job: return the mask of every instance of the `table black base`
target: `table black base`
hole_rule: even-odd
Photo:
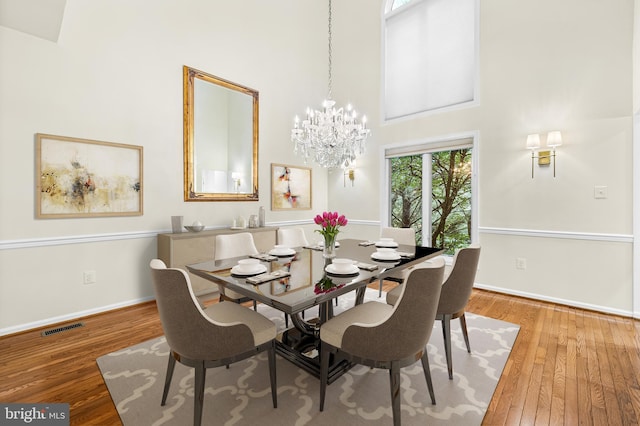
[[[320,378],[320,354],[319,352],[320,340],[312,335],[305,334],[294,328],[285,331],[276,339],[276,352],[281,356],[309,373],[317,378]],[[328,378],[328,384],[332,383],[351,368],[353,364],[343,359],[338,359],[331,353]]]

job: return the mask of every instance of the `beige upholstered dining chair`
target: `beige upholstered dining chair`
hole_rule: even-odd
[[[465,315],[465,308],[471,295],[479,260],[480,247],[475,244],[465,248],[459,249],[454,256],[451,271],[443,283],[436,318],[442,322],[443,334],[449,379],[453,378],[451,346],[451,332],[450,323],[452,319],[459,318],[462,332],[468,352],[471,353]],[[400,285],[387,294],[387,303],[395,304],[401,292]]]
[[[480,253],[480,246],[469,246],[469,247],[458,250],[454,256],[451,272],[443,284],[436,319],[441,321],[442,325],[449,379],[453,378],[451,346],[451,337],[450,320],[459,318],[462,332],[468,353],[471,353],[465,315],[465,308],[470,298],[477,270]]]
[[[194,402],[194,425],[200,425],[202,420],[206,369],[230,364],[237,361],[251,357],[262,351],[268,351],[269,369],[273,407],[277,408],[277,399],[275,349],[276,325],[260,314],[233,303],[218,303],[202,309],[196,299],[188,275],[182,269],[168,268],[160,259],[155,259],[150,262],[151,272],[159,315],[170,351],[161,405],[165,406],[176,361],[195,369]]]
[[[432,404],[436,404],[432,383],[426,346],[432,332],[444,271],[444,259],[437,259],[430,264],[418,267],[412,270],[402,288],[398,302],[393,306],[375,301],[358,305],[340,314],[323,324],[320,329],[321,355],[320,411],[323,411],[328,377],[329,358],[332,353],[334,357],[344,358],[352,362],[376,368],[390,369],[390,383],[393,419],[394,425],[400,425],[400,369],[421,359]]]
[[[295,227],[291,228],[281,228],[277,230],[277,241],[279,245],[284,245],[291,248],[298,247],[302,247],[309,246],[309,243],[307,239],[303,229],[299,227]]]
[[[257,254],[259,253],[256,247],[251,233],[244,232],[240,233],[219,235],[215,236],[215,242],[214,259],[217,260]],[[252,300],[243,295],[228,289],[223,285],[219,285],[220,301],[231,301],[237,303],[244,303]],[[253,300],[254,311],[256,308],[256,301]]]
[[[416,246],[415,231],[413,228],[405,228],[383,227],[381,230],[381,238],[393,238],[398,244]],[[410,271],[403,269],[403,270],[385,277],[379,280],[379,297],[383,296],[382,295],[383,281],[386,280],[402,283]]]
[[[386,227],[382,227],[381,230],[381,238],[392,238],[399,244],[416,246],[415,231],[413,228],[404,228]]]

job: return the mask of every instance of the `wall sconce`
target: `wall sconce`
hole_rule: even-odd
[[[345,169],[344,174],[344,185],[346,188],[346,184],[347,178],[351,181],[351,185],[354,186],[355,174],[355,169],[352,167],[348,169]]]
[[[539,166],[548,166],[553,162],[553,176],[556,177],[556,165],[555,161],[556,155],[556,147],[562,145],[562,137],[560,131],[552,131],[547,134],[546,145],[553,150],[535,151],[541,147],[539,134],[532,134],[527,136],[526,148],[531,150],[531,170],[532,178],[534,178],[534,160],[537,159]]]

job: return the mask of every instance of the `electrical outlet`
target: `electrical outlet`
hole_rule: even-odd
[[[92,270],[93,271],[85,271],[83,274],[83,280],[84,284],[91,284],[96,283],[97,279],[96,276],[96,272]]]
[[[526,258],[524,258],[518,257],[520,258],[516,258],[516,268],[521,270],[525,270],[527,266],[526,263]]]

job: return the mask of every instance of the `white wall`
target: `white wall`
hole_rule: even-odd
[[[176,1],[68,0],[57,44],[0,26],[0,317],[0,334],[148,298],[152,295],[146,264],[155,254],[155,233],[168,230],[170,215],[184,215],[186,224],[198,219],[208,226],[226,226],[236,214],[256,214],[260,205],[266,206],[268,224],[303,223],[327,207],[345,213],[352,222],[343,235],[375,238],[380,214],[379,146],[469,131],[479,131],[480,242],[483,246],[478,282],[490,288],[623,313],[631,312],[632,216],[632,64],[633,0],[611,0],[606,2],[481,0],[480,105],[474,108],[379,124],[382,0],[334,0],[334,99],[341,104],[351,102],[369,117],[373,133],[367,154],[358,161],[355,186],[344,186],[342,173],[313,169],[313,211],[271,212],[269,196],[270,163],[302,165],[292,152],[289,136],[292,116],[320,103],[326,94],[326,3],[315,0]],[[182,201],[182,65],[187,65],[256,89],[260,91],[260,201],[255,203],[186,203]],[[144,146],[144,217],[34,220],[34,134],[39,132]],[[547,169],[536,168],[537,178],[531,181],[529,153],[523,149],[527,133],[562,130],[565,141],[558,154],[558,175],[554,180]],[[593,185],[608,185],[609,199],[593,200]],[[82,285],[82,271],[96,270],[98,283]],[[515,257],[527,258],[527,270],[515,270]]]
[[[198,219],[209,227],[229,226],[236,215],[257,214],[259,206],[266,206],[268,223],[311,219],[312,212],[270,212],[270,163],[303,164],[292,152],[289,132],[295,114],[302,112],[311,99],[322,99],[326,93],[326,5],[317,1],[280,0],[273,2],[250,0],[239,2],[200,0],[178,1],[68,0],[58,43],[0,26],[0,331],[6,332],[119,304],[131,303],[152,296],[147,261],[155,256],[155,233],[170,230],[170,215],[184,215],[186,225]],[[260,201],[236,203],[187,203],[183,202],[182,155],[182,68],[184,64],[253,88],[260,92]],[[144,215],[139,217],[34,220],[34,137],[37,132],[144,146]],[[314,210],[327,208],[326,172],[314,168]],[[82,272],[96,270],[97,284],[83,285]]]
[[[634,0],[634,23],[633,46],[633,110],[636,114],[640,114],[640,0]]]
[[[373,132],[373,147],[399,143],[414,142],[467,131],[479,131],[479,212],[480,242],[483,248],[477,282],[481,287],[627,315],[632,312],[632,110],[632,52],[634,0],[616,0],[604,2],[585,2],[578,0],[515,1],[480,0],[480,39],[479,106],[425,115],[383,124]],[[335,62],[339,71],[334,93],[351,93],[379,122],[380,47],[360,46],[363,40],[380,39],[380,22],[375,23],[363,1],[338,2],[345,15],[361,10],[364,16],[359,31],[351,33],[358,41],[337,44]],[[368,154],[358,165],[355,188],[342,188],[342,177],[329,175],[331,205],[337,205],[349,215],[365,219],[380,217],[374,213],[381,194],[373,200],[368,194],[380,187],[379,164]],[[525,148],[526,135],[541,132],[543,141],[550,130],[561,130],[565,141],[557,156],[557,177],[553,178],[551,169],[535,167],[536,179],[531,179],[530,153]],[[608,187],[608,199],[594,199],[595,185]],[[349,88],[349,82],[365,80],[369,88]],[[527,265],[525,270],[516,269],[516,257],[525,258]],[[335,36],[345,35],[348,29],[340,26]]]
[[[634,129],[633,133],[634,169],[633,178],[634,182],[640,181],[640,73],[640,0],[634,0],[634,24],[633,47],[633,93]],[[633,295],[634,318],[640,318],[640,210],[640,189],[639,185],[634,185],[634,232]]]

